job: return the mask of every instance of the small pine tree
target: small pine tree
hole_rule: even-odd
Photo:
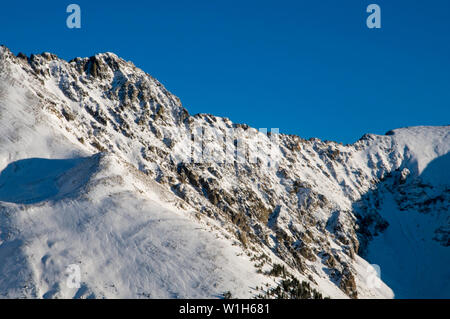
[[[230,291],[228,291],[224,293],[223,296],[224,299],[232,299],[232,295]]]

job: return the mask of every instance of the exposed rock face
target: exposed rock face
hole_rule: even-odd
[[[429,152],[429,160],[443,156],[450,150],[450,127],[396,130],[385,136],[367,134],[351,146],[314,139],[307,141],[297,136],[278,134],[267,135],[245,125],[234,124],[228,119],[206,114],[190,115],[177,98],[165,89],[157,80],[111,53],[101,54],[88,58],[76,58],[68,63],[51,54],[34,55],[26,59],[22,55],[15,57],[3,46],[0,50],[0,75],[13,86],[17,80],[27,83],[25,88],[42,113],[55,118],[77,145],[93,153],[100,151],[115,154],[167,188],[196,210],[201,218],[211,218],[221,222],[230,235],[236,237],[248,251],[266,254],[284,263],[289,271],[323,291],[319,282],[325,280],[351,298],[380,295],[364,286],[363,275],[357,268],[361,256],[366,256],[370,241],[389,227],[389,223],[379,213],[381,199],[377,189],[380,184],[393,194],[400,210],[413,210],[425,214],[445,214],[434,230],[434,242],[449,247],[448,215],[450,199],[448,186],[432,197],[428,191],[434,187],[422,181],[419,171],[409,172],[417,149],[410,149],[402,136],[410,134],[411,138],[433,135],[438,142],[429,141],[435,149]],[[416,167],[427,163],[417,162]]]

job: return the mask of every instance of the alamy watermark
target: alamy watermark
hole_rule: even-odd
[[[279,145],[279,128],[272,128],[269,133],[265,127],[258,130],[251,128],[234,127],[230,128],[220,128],[204,125],[194,126],[188,134],[177,131],[172,136],[164,138],[165,143],[169,145],[173,151],[171,157],[173,162],[178,164],[183,163],[201,164],[203,163],[254,164],[274,168],[278,167],[282,154]]]
[[[379,265],[375,264],[371,264],[367,266],[366,271],[366,286],[371,289],[375,288],[376,289],[381,288],[382,284],[381,277],[381,269]]]
[[[77,4],[71,4],[67,6],[66,11],[68,13],[72,13],[67,17],[66,22],[66,24],[69,29],[75,29],[73,28],[80,29],[81,27],[81,9],[79,5]]]
[[[81,7],[77,4],[69,4],[66,9],[66,13],[70,13],[66,20],[66,26],[70,29],[81,29]],[[381,28],[381,7],[377,4],[371,4],[366,7],[366,12],[371,14],[366,18],[366,24],[369,29],[377,29]]]
[[[367,27],[371,29],[377,28],[377,29],[381,28],[381,9],[379,5],[375,4],[370,4],[367,8],[367,13],[371,13],[367,18],[366,23]]]

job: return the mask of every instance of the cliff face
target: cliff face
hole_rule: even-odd
[[[230,258],[226,270],[234,280],[243,282],[226,288],[212,271],[208,276],[217,282],[216,288],[185,290],[184,296],[191,294],[211,297],[227,288],[238,296],[269,296],[298,297],[282,280],[288,278],[293,286],[304,284],[306,293],[300,297],[314,297],[314,293],[339,298],[410,296],[450,296],[450,286],[442,287],[437,278],[448,278],[449,202],[448,153],[450,149],[450,127],[416,127],[393,130],[382,136],[367,134],[354,144],[350,145],[261,131],[208,114],[190,115],[177,98],[149,75],[110,52],[67,62],[49,54],[15,57],[6,47],[0,47],[0,170],[0,205],[6,226],[0,225],[1,233],[10,232],[11,226],[18,230],[17,236],[4,240],[0,248],[13,240],[37,242],[36,234],[19,239],[20,228],[25,226],[13,217],[38,205],[42,215],[49,217],[55,206],[70,200],[74,203],[98,196],[114,195],[115,184],[132,194],[128,202],[158,198],[159,203],[174,203],[178,214],[203,227],[240,252],[246,263]],[[36,176],[37,180],[58,181],[54,186],[42,186],[33,194],[33,187],[18,184],[13,163],[24,165],[37,174],[42,163],[19,162],[35,158],[76,160],[90,158],[92,168],[71,186],[66,181],[69,174],[78,174],[73,166],[52,175]],[[23,249],[22,256],[30,275],[28,280],[36,287],[34,296],[43,297],[37,292],[44,273],[33,270],[32,250]],[[404,266],[425,270],[432,266],[428,280],[410,288],[407,282],[421,278],[418,271],[399,271],[395,265],[399,263],[391,255],[402,261]],[[87,289],[95,296],[112,296],[102,288],[103,282],[85,282]],[[367,261],[381,266],[381,277],[385,282],[372,283],[373,272]],[[144,294],[174,289],[178,284],[144,287]],[[103,191],[93,191],[92,184],[98,174],[106,176]],[[0,291],[5,295],[21,290],[12,283],[0,283]],[[98,273],[100,267],[91,251],[87,250],[91,273]],[[247,281],[232,274],[239,271],[239,263],[246,265]],[[106,163],[120,163],[119,175],[110,164],[99,165],[96,153]],[[136,288],[117,292],[121,296],[137,297]],[[131,219],[141,215],[147,204],[129,213]],[[119,278],[128,270],[137,265],[127,264],[115,278]],[[60,288],[52,295],[70,296],[70,292]],[[194,244],[185,250],[187,258],[196,248]],[[120,182],[120,175],[132,176],[128,182]],[[14,181],[20,187],[14,192],[10,191]],[[182,267],[182,257],[171,269]],[[110,208],[119,214],[118,202]],[[201,261],[192,259],[192,270]],[[136,247],[135,256],[146,254]],[[74,210],[63,208],[69,217]],[[123,240],[124,249],[133,243]],[[101,223],[115,223],[105,218]],[[62,229],[55,227],[54,231],[64,233]],[[204,251],[217,251],[209,246]],[[51,276],[46,281],[59,281]]]

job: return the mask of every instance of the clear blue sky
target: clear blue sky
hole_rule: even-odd
[[[348,143],[353,142],[366,132],[381,134],[392,128],[416,125],[450,125],[450,0],[347,0],[239,1],[231,0],[87,1],[29,1],[16,1],[3,1],[0,7],[0,43],[5,44],[15,53],[22,52],[28,54],[49,51],[65,59],[111,51],[135,64],[158,79],[172,92],[179,97],[191,114],[206,113],[228,117],[235,122],[246,123],[255,127],[280,128],[280,132],[299,135],[305,138],[316,137]],[[80,4],[82,11],[82,29],[67,29],[65,22],[68,15],[65,9],[70,2]],[[382,29],[375,30],[366,28],[366,6],[375,2],[381,7]]]

